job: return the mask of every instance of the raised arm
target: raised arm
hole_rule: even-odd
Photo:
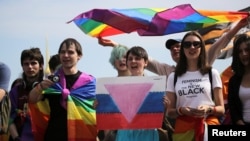
[[[101,37],[98,38],[98,43],[103,46],[106,47],[117,47],[119,44],[115,42],[114,41],[109,39],[105,39]]]
[[[222,49],[226,47],[231,40],[239,30],[248,24],[247,18],[245,18],[240,21],[225,34],[217,41],[211,46],[207,53],[208,55],[208,61],[209,65],[212,65],[217,57],[220,55]]]
[[[157,62],[159,61],[152,59],[154,58],[149,57],[149,61],[147,67],[145,68],[149,71],[159,75],[167,75],[167,76],[174,70],[173,66],[169,65],[165,63]],[[109,39],[105,39],[100,37],[99,39],[98,37],[98,43],[101,45],[106,47],[107,46],[114,47],[123,46],[125,45],[118,44],[118,43],[114,41]]]

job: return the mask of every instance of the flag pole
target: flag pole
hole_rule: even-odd
[[[45,76],[47,79],[48,75],[50,75],[50,71],[48,61],[49,63],[50,57],[48,44],[48,40],[46,36],[45,43],[46,43],[45,46],[46,47],[45,50],[46,54],[45,59],[45,72],[44,70]]]

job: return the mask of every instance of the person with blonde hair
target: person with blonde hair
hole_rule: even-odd
[[[32,130],[31,119],[29,111],[29,101],[28,96],[29,98],[29,93],[39,82],[43,80],[44,74],[44,68],[43,70],[44,61],[43,56],[39,48],[34,47],[34,48],[27,49],[23,50],[21,54],[20,61],[22,68],[23,72],[22,74],[22,78],[18,78],[12,83],[12,87],[9,93],[11,102],[11,108],[10,121],[9,130],[11,137],[10,136],[10,141],[34,141],[34,135]]]

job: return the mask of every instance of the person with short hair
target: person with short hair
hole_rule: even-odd
[[[147,66],[148,62],[148,55],[145,49],[139,46],[133,46],[127,51],[126,58],[126,63],[127,67],[130,71],[131,75],[131,77],[136,76],[146,76],[146,74],[144,72],[144,68]],[[117,129],[116,141],[125,141],[123,140],[130,141],[159,141],[159,137],[157,129],[119,129],[118,131]]]
[[[59,68],[61,65],[60,61],[59,54],[54,54],[56,55],[52,55],[49,60],[48,64],[49,64],[50,73],[53,74],[55,73],[53,72],[56,72]]]
[[[128,68],[127,69],[126,60],[126,54],[128,50],[129,49],[125,46],[118,46],[114,48],[112,48],[112,52],[111,50],[109,61],[112,66],[117,72],[117,77],[119,77],[130,76],[131,74]],[[116,137],[117,130],[99,130],[98,135],[99,140],[102,141],[115,141]]]
[[[21,54],[20,61],[23,70],[22,77],[17,79],[13,82],[12,87],[9,94],[10,95],[11,105],[10,124],[9,129],[11,137],[10,136],[10,141],[34,141],[34,137],[32,129],[30,113],[29,112],[29,101],[28,96],[29,98],[29,93],[32,89],[34,87],[41,81],[43,80],[44,74],[44,68],[43,70],[44,61],[43,56],[39,48],[37,48],[33,47],[33,48],[23,50]]]
[[[96,78],[89,74],[81,71],[77,69],[77,64],[82,57],[83,53],[81,44],[77,40],[73,38],[67,38],[61,42],[58,51],[59,56],[61,64],[60,69],[54,74],[59,76],[60,80],[56,82],[49,79],[45,79],[38,84],[36,88],[32,89],[29,96],[30,103],[36,103],[43,100],[48,100],[49,106],[50,111],[48,121],[48,125],[45,130],[44,141],[59,141],[80,140],[84,140],[95,141],[97,137],[96,120],[94,105],[93,104],[96,99],[95,91],[96,87]]]

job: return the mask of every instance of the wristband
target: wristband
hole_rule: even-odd
[[[213,110],[214,115],[217,111],[216,110],[216,106],[215,107],[214,105]]]

